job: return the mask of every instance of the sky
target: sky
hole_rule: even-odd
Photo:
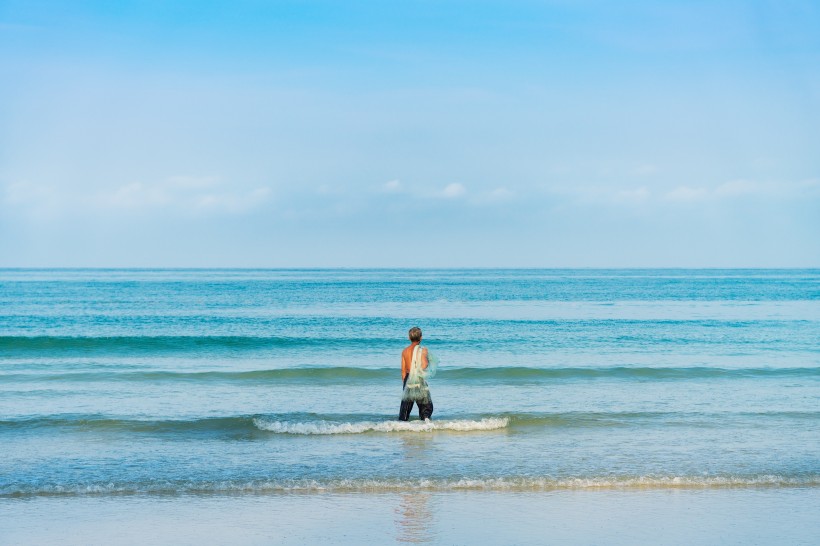
[[[218,1],[0,0],[0,267],[820,267],[820,3],[809,1],[451,1],[447,0],[331,1]]]

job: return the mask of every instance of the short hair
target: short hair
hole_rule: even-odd
[[[420,328],[418,327],[412,327],[409,331],[409,338],[411,342],[420,342],[422,338],[422,332]]]

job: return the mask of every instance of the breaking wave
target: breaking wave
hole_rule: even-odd
[[[355,434],[371,432],[389,433],[394,432],[475,431],[484,431],[502,429],[509,425],[509,419],[505,417],[497,418],[487,418],[476,420],[445,420],[423,421],[376,421],[346,422],[342,423],[326,421],[306,422],[293,422],[272,420],[265,418],[258,417],[253,419],[254,425],[260,429],[271,432],[286,434],[310,435]]]
[[[159,435],[238,437],[248,437],[266,433],[308,435],[320,435],[398,432],[477,431],[530,428],[574,428],[642,426],[649,422],[686,426],[723,426],[728,421],[796,420],[812,423],[820,419],[820,411],[786,411],[719,413],[681,412],[616,412],[603,412],[505,413],[494,415],[470,415],[460,419],[441,418],[426,422],[416,420],[401,422],[382,414],[328,414],[296,413],[219,416],[188,419],[145,419],[119,418],[94,414],[66,414],[44,417],[0,419],[0,431],[34,433],[50,429],[81,433],[120,433]]]

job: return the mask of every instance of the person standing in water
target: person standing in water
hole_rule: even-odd
[[[408,421],[414,402],[418,407],[420,420],[429,420],[433,412],[433,403],[425,377],[430,362],[427,349],[421,347],[422,333],[421,328],[414,327],[409,330],[410,345],[403,350],[401,367],[403,384],[403,391],[399,417],[400,421]]]

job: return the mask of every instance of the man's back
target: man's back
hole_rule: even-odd
[[[406,378],[410,371],[412,360],[413,350],[419,344],[413,343],[405,348],[402,353],[402,363],[401,367],[402,371],[402,381]],[[427,349],[422,347],[421,362],[422,369],[426,369],[428,365]]]

